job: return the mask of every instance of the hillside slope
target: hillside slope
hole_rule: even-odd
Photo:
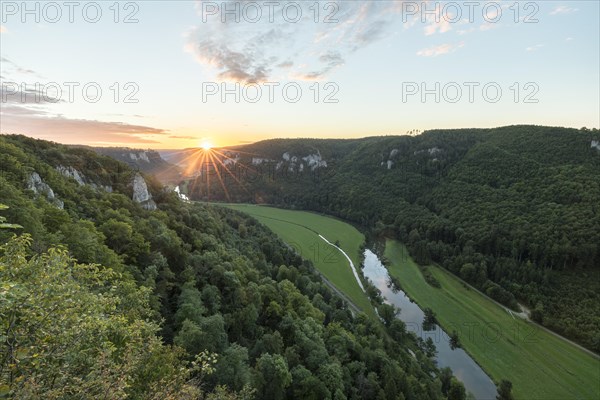
[[[355,222],[376,233],[396,237],[406,243],[417,261],[423,264],[436,262],[478,287],[496,300],[516,309],[519,300],[533,310],[532,317],[546,326],[596,351],[600,351],[600,192],[600,155],[598,131],[532,126],[512,126],[504,128],[430,131],[417,136],[379,137],[351,140],[279,139],[214,151],[211,157],[218,160],[211,165],[203,153],[191,158],[204,161],[187,167],[198,170],[199,176],[188,184],[189,195],[194,199],[260,203],[324,212]]]
[[[464,392],[462,385],[447,373],[441,374],[424,351],[426,345],[409,334],[399,321],[386,327],[362,314],[354,317],[343,302],[320,279],[314,268],[254,219],[220,207],[185,203],[156,181],[115,160],[87,150],[18,136],[0,136],[0,203],[11,207],[0,212],[9,223],[22,225],[18,239],[11,230],[0,229],[0,347],[0,396],[15,398],[78,398],[82,397],[192,399],[280,399],[284,398],[347,399],[444,399],[450,388]]]

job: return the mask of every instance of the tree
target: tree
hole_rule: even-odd
[[[258,397],[266,400],[276,400],[283,399],[285,395],[285,389],[291,384],[292,377],[288,369],[287,363],[281,355],[271,355],[267,353],[262,355],[257,361],[255,371],[255,384],[257,389]]]
[[[9,398],[90,398],[101,397],[114,399],[158,397],[163,398],[197,398],[199,390],[189,384],[190,372],[181,359],[181,352],[163,345],[156,335],[158,326],[151,322],[148,304],[149,291],[138,289],[133,281],[107,268],[77,263],[66,250],[53,248],[42,254],[28,258],[32,240],[30,236],[24,235],[13,239],[0,247],[0,332],[2,338],[0,362],[0,381]]]
[[[512,392],[512,384],[510,381],[502,379],[500,383],[497,388],[497,394],[496,399],[499,400],[514,400],[514,398]]]
[[[537,303],[535,308],[531,311],[531,319],[536,322],[541,324],[542,322],[543,324],[544,314],[544,307],[542,302],[541,301]]]
[[[11,224],[6,222],[6,218],[2,216],[0,216],[0,229],[18,229],[23,227],[17,224]],[[0,203],[0,211],[8,209],[9,207],[5,205]]]
[[[464,386],[462,382],[458,381],[456,378],[452,378],[449,390],[448,391],[448,400],[465,400],[466,398],[466,391]]]
[[[448,367],[445,367],[440,370],[440,374],[439,376],[442,386],[441,390],[443,394],[447,396],[448,392],[450,389],[453,376],[452,370]]]
[[[435,345],[431,337],[429,337],[425,340],[424,345],[424,349],[428,357],[431,358],[435,357],[437,353],[437,350]]]
[[[390,327],[392,323],[396,318],[397,313],[397,309],[392,305],[386,304],[385,303],[378,306],[378,312],[386,327]]]
[[[435,325],[437,322],[437,318],[436,320],[435,312],[430,308],[428,307],[423,310],[424,314],[424,319],[422,325],[423,329],[427,331],[430,331],[435,329]]]
[[[468,282],[473,282],[474,279],[477,271],[476,267],[471,263],[467,263],[462,266],[460,270],[460,274],[461,278]]]
[[[461,347],[461,344],[459,338],[458,332],[455,330],[453,330],[450,337],[450,346],[452,350],[456,349]]]
[[[178,308],[175,317],[176,323],[181,326],[186,319],[197,324],[201,322],[205,312],[205,308],[202,301],[202,296],[199,290],[195,287],[195,283],[193,281],[184,282],[178,301]]]
[[[250,369],[248,363],[248,350],[234,342],[230,347],[226,349],[222,357],[219,358],[216,368],[215,377],[219,384],[222,384],[234,390],[241,390],[250,382]]]

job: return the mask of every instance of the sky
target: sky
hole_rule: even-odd
[[[0,1],[0,133],[19,133],[62,143],[161,149],[206,146],[229,146],[277,137],[353,138],[380,135],[401,135],[416,131],[450,128],[483,128],[519,124],[598,128],[600,124],[600,10],[598,1],[276,1],[149,1],[44,2]]]

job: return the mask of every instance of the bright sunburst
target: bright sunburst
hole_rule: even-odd
[[[206,151],[211,150],[213,146],[210,142],[206,141],[203,141],[200,145],[201,148]]]

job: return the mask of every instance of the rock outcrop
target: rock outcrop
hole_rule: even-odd
[[[152,211],[157,209],[156,203],[152,200],[152,196],[149,192],[145,181],[141,174],[137,173],[134,177],[133,182],[133,193],[132,200],[142,205],[142,207],[148,210]]]
[[[33,191],[36,195],[40,195],[45,196],[48,201],[53,204],[60,209],[64,209],[64,202],[57,198],[52,188],[46,183],[43,180],[38,173],[34,171],[29,177],[27,183],[27,188]]]
[[[78,170],[71,166],[66,167],[62,165],[60,165],[55,168],[60,174],[68,178],[72,178],[81,186],[88,184],[90,186],[95,189],[101,189],[111,194],[113,190],[112,186],[99,184],[92,182],[82,173]]]
[[[60,165],[56,167],[56,170],[64,176],[70,178],[74,179],[80,186],[82,186],[86,184],[85,180],[82,174],[76,169],[71,166],[66,167],[61,165]]]

